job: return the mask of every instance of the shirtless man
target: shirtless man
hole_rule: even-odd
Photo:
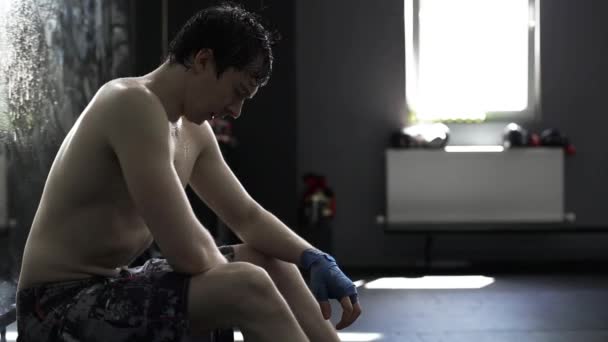
[[[361,313],[355,286],[340,270],[331,256],[315,249],[249,196],[224,162],[213,132],[207,121],[219,116],[239,117],[244,101],[253,97],[268,80],[272,67],[271,36],[251,13],[232,5],[219,5],[199,12],[186,24],[171,43],[167,61],[146,76],[113,80],[100,89],[80,116],[66,137],[51,168],[25,248],[17,296],[19,341],[153,341],[180,341],[183,334],[202,335],[215,328],[238,326],[248,341],[339,341],[336,331],[352,324]],[[193,214],[184,191],[187,183],[243,241],[241,245],[217,247],[210,235]],[[142,267],[128,268],[129,264],[154,241],[159,245],[164,258],[149,259]],[[335,330],[328,320],[331,314],[329,299],[338,299],[344,310]],[[311,272],[311,292],[299,272],[298,267]]]

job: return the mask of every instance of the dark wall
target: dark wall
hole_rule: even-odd
[[[403,12],[401,1],[380,1],[372,3],[368,1],[330,1],[315,0],[297,3],[298,109],[298,173],[313,171],[326,175],[329,185],[335,189],[337,201],[337,214],[333,224],[334,252],[343,264],[361,266],[410,266],[423,253],[424,237],[411,236],[406,238],[385,235],[381,226],[375,223],[375,218],[384,212],[384,151],[388,135],[403,123],[405,101],[404,84]]]
[[[603,139],[605,135],[604,129],[608,123],[606,96],[608,92],[608,64],[605,57],[608,53],[608,24],[604,14],[608,12],[608,2],[600,0],[586,0],[573,2],[566,0],[542,1],[541,33],[543,112],[542,122],[544,126],[555,126],[563,129],[570,136],[576,145],[578,154],[568,162],[566,184],[567,208],[577,214],[579,225],[591,225],[608,226],[607,203],[603,200],[608,194],[608,156]]]
[[[344,265],[360,267],[371,266],[395,267],[420,264],[423,257],[424,237],[420,235],[387,235],[374,219],[385,210],[385,179],[384,154],[388,136],[402,125],[405,114],[403,0],[368,1],[358,0],[311,0],[296,2],[297,33],[298,175],[312,170],[325,174],[337,194],[337,216],[333,226],[334,252]],[[608,25],[605,19],[608,3],[601,0],[553,0],[542,2],[541,17],[542,118],[530,128],[557,127],[570,136],[579,153],[566,161],[566,209],[577,214],[577,227],[607,227],[606,204],[608,158],[601,141],[608,119],[605,114],[608,69],[605,57],[608,51]],[[572,234],[436,235],[432,258],[437,262],[482,261],[542,261],[607,259],[608,234]]]
[[[134,49],[135,53],[134,58],[135,61],[134,76],[140,76],[151,71],[160,65],[162,54],[162,11],[161,0],[148,0],[144,1],[138,0],[134,0],[135,12],[132,19],[134,21],[135,29]]]

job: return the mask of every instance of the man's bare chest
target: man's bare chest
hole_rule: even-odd
[[[196,138],[193,131],[190,127],[183,125],[176,126],[174,123],[170,127],[170,147],[173,158],[173,164],[183,187],[185,187],[188,183],[195,163],[201,148],[200,144]]]

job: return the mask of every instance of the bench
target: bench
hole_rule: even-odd
[[[16,321],[16,298],[17,284],[12,280],[5,280],[0,277],[0,342],[7,342],[6,335],[7,331],[7,327]],[[201,338],[185,337],[180,342],[234,342],[234,333],[233,329],[219,329],[214,331],[207,336]]]
[[[16,321],[16,309],[15,302],[16,284],[12,281],[7,281],[0,278],[0,342],[6,342],[6,328],[11,324]]]
[[[233,342],[234,338],[233,329],[218,329],[211,333],[208,338],[199,338],[195,339],[191,337],[186,337],[180,342]],[[6,337],[6,327],[15,322],[16,320],[16,304],[12,304],[7,307],[0,307],[0,342],[7,342]]]
[[[0,342],[7,342],[6,337],[6,327],[16,321],[16,304],[12,304],[4,308],[0,307]]]

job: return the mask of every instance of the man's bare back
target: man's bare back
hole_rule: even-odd
[[[118,274],[120,268],[128,265],[152,243],[153,238],[143,219],[137,212],[131,199],[117,158],[111,146],[107,143],[106,130],[114,124],[107,121],[116,119],[107,113],[104,103],[111,92],[115,92],[117,87],[138,87],[148,91],[141,80],[133,78],[116,80],[101,88],[73,126],[60,147],[50,171],[40,203],[25,247],[19,283],[19,289],[47,282],[87,278],[93,275],[113,276]],[[195,161],[203,145],[200,127],[183,118],[174,123],[167,120],[167,128],[171,133],[168,143],[172,149],[175,169],[183,186],[187,185]]]

